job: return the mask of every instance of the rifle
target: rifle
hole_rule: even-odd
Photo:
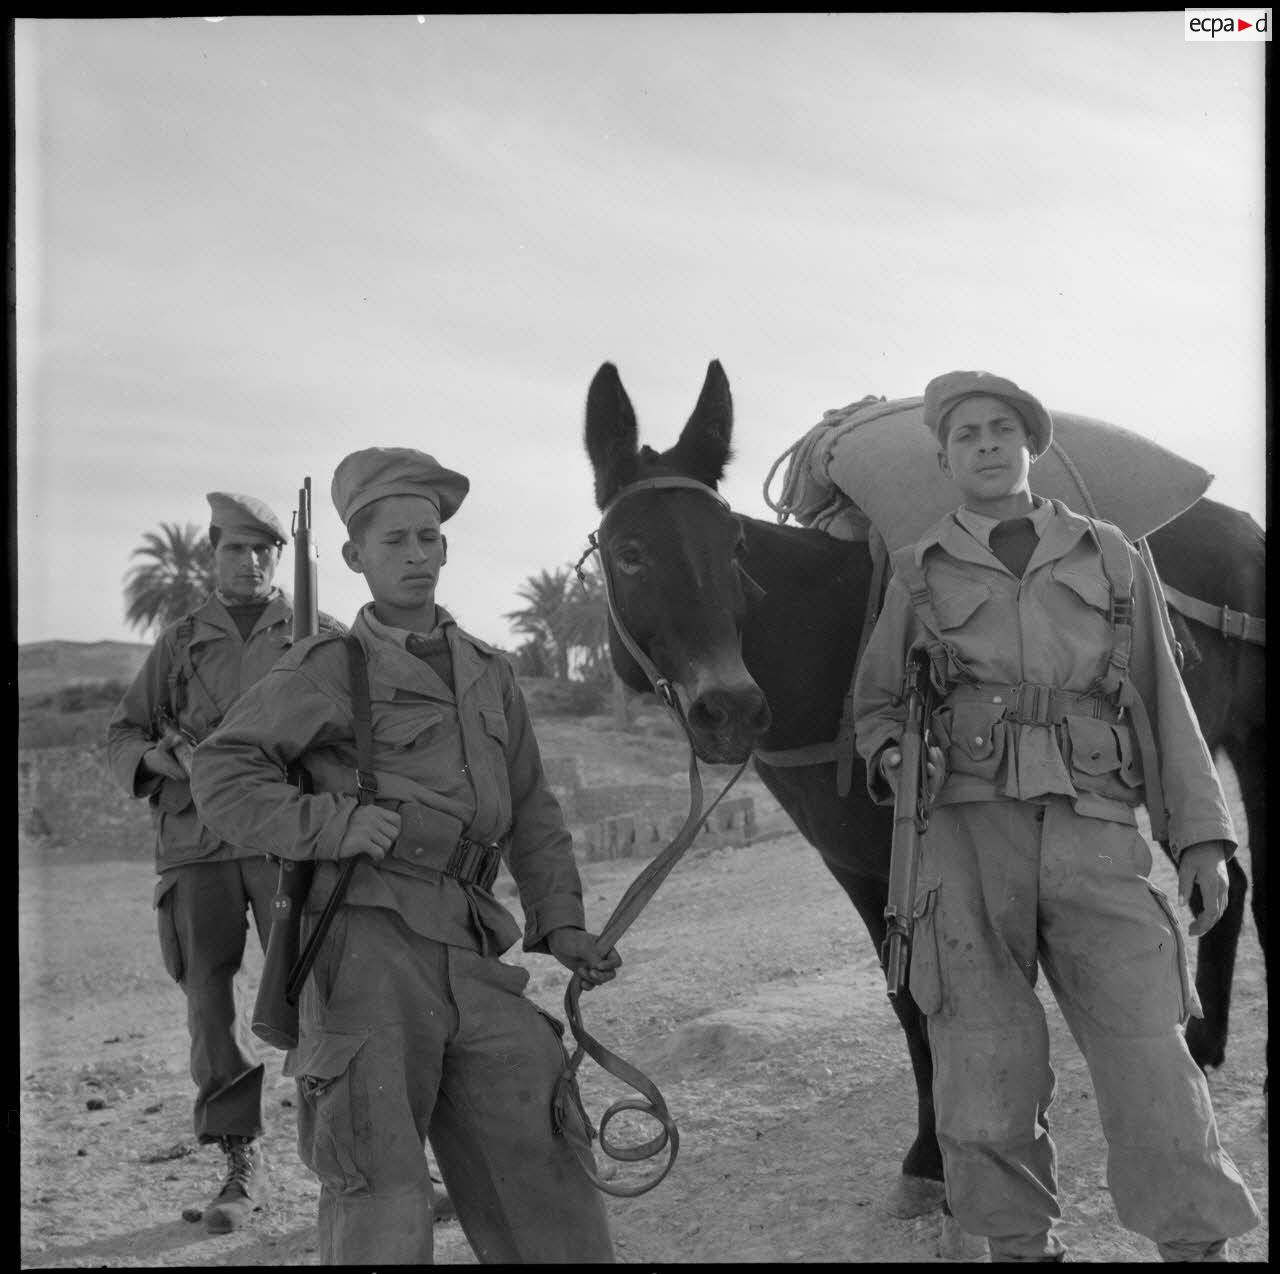
[[[190,734],[179,726],[167,708],[162,707],[157,709],[154,715],[154,727],[157,741],[171,752],[188,777],[190,776],[192,759],[196,741]]]
[[[883,955],[888,994],[893,999],[906,988],[922,837],[928,826],[930,790],[927,769],[929,738],[928,727],[934,701],[927,654],[918,648],[911,652],[905,669],[902,696],[906,706],[906,718],[900,747],[901,759],[895,800],[889,886],[885,914],[887,926]]]
[[[269,1045],[283,1049],[296,1047],[298,1040],[297,996],[289,994],[289,976],[297,961],[300,944],[301,913],[313,881],[315,863],[280,858],[277,889],[272,901],[270,930],[259,989],[252,1016],[252,1032]],[[307,476],[301,489],[293,522],[294,556],[293,643],[318,632],[317,553],[312,533],[311,506],[311,479]],[[310,791],[309,777],[302,771],[296,779],[300,792]]]

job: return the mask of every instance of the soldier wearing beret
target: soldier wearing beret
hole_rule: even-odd
[[[107,732],[108,760],[114,777],[129,795],[148,798],[156,831],[156,905],[164,964],[187,999],[191,1073],[197,1088],[193,1124],[200,1143],[219,1142],[227,1158],[224,1184],[205,1212],[206,1227],[216,1233],[237,1228],[263,1200],[264,1168],[261,1150],[263,1065],[236,1009],[233,983],[245,953],[246,911],[251,909],[259,938],[265,941],[277,872],[259,850],[220,837],[201,823],[192,801],[187,763],[192,745],[208,735],[247,688],[261,678],[291,644],[292,606],[273,582],[286,532],[270,507],[250,496],[214,491],[207,496],[217,588],[192,614],[164,629],[110,721]]]
[[[1189,932],[1204,933],[1222,915],[1227,893],[1225,858],[1236,849],[1231,817],[1167,639],[1158,585],[1122,532],[1031,493],[1029,467],[1052,443],[1052,417],[1035,397],[999,375],[959,371],[935,378],[925,389],[924,421],[938,439],[938,464],[955,485],[961,506],[893,558],[894,573],[855,683],[856,732],[873,798],[892,801],[901,762],[904,669],[914,648],[926,652],[938,697],[927,764],[934,805],[923,849],[909,977],[910,994],[926,1017],[935,1070],[934,1094],[949,1208],[967,1232],[986,1237],[992,1260],[1062,1260],[1055,1152],[1046,1117],[1055,1092],[1045,1019],[1034,985],[1041,969],[1090,1068],[1108,1147],[1107,1180],[1122,1224],[1154,1240],[1164,1260],[1226,1260],[1228,1239],[1255,1227],[1260,1217],[1236,1167],[1219,1142],[1207,1085],[1184,1043],[1183,1025],[1199,1009],[1174,908],[1149,878],[1152,852],[1137,829],[1136,806],[1146,800],[1154,834],[1172,849],[1183,903],[1197,886],[1204,905]]]
[[[613,978],[618,954],[600,954],[585,927],[581,886],[562,812],[547,785],[525,702],[506,658],[460,628],[435,598],[448,547],[442,528],[468,494],[469,480],[416,449],[373,447],[346,456],[333,475],[332,498],[350,536],[341,551],[350,570],[362,574],[373,598],[354,618],[353,643],[321,636],[300,644],[244,696],[196,754],[193,783],[200,814],[221,835],[281,856],[318,863],[303,923],[306,940],[348,860],[355,859],[346,893],[301,992],[299,1042],[285,1066],[299,1081],[299,1154],[320,1180],[319,1235],[321,1262],[376,1265],[431,1262],[433,1193],[423,1154],[428,1139],[467,1238],[482,1262],[576,1262],[613,1260],[602,1200],[582,1169],[590,1156],[589,1133],[576,1113],[558,1133],[551,1124],[552,1093],[568,1062],[558,1024],[523,994],[529,974],[499,958],[522,934],[491,888],[500,864],[515,878],[524,915],[523,948],[552,955],[593,985]],[[311,794],[303,794],[286,777],[299,765],[311,776]],[[361,748],[356,718],[367,709],[368,745]]]

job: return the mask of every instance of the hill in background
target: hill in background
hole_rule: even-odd
[[[21,645],[18,649],[18,682],[20,699],[29,699],[52,694],[72,686],[132,681],[151,647],[150,643],[132,643],[111,641],[79,642],[54,640]]]

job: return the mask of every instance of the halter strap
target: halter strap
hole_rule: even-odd
[[[601,518],[602,522],[619,502],[628,496],[654,490],[685,488],[699,491],[713,498],[727,510],[731,507],[728,502],[720,493],[710,486],[698,480],[686,477],[671,475],[641,479],[620,488],[603,508]]]

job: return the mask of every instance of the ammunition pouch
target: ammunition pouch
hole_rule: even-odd
[[[459,819],[428,806],[411,803],[377,802],[396,809],[401,819],[401,830],[396,840],[380,867],[413,875],[424,870],[445,874],[465,885],[474,885],[485,891],[490,891],[502,862],[501,844],[485,844],[462,835],[463,825]]]

